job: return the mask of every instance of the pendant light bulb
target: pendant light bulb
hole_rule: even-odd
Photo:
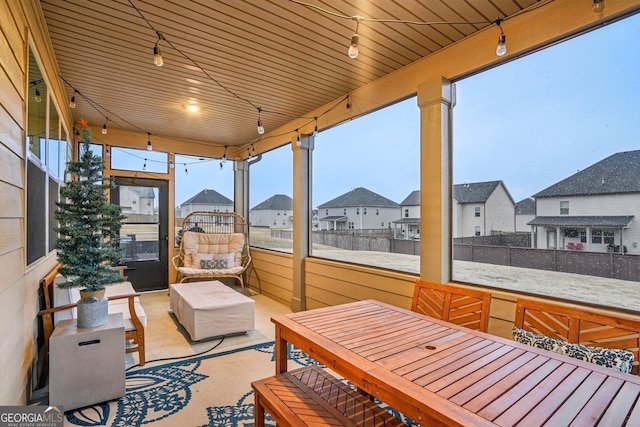
[[[348,51],[348,56],[353,59],[357,58],[359,54],[359,36],[358,34],[354,34],[351,38],[351,42]]]
[[[265,130],[261,120],[261,109],[262,108],[258,107],[258,113],[257,130],[258,134],[262,135],[263,133],[264,135]]]
[[[76,92],[78,92],[74,90],[74,92],[69,103],[69,107],[72,109],[76,108],[75,95]]]
[[[159,47],[156,45],[153,50],[154,54],[153,59],[154,65],[158,66],[159,67],[163,66],[163,58]]]
[[[102,132],[102,134],[106,135],[108,133],[107,124],[107,123],[109,119],[107,117],[106,119],[101,132]]]
[[[148,151],[152,151],[153,149],[152,144],[150,140],[150,135],[152,134],[148,133],[148,140],[147,149]]]
[[[501,56],[505,55],[507,51],[506,44],[506,36],[502,33],[499,37],[497,46],[496,50],[496,54],[497,56]]]
[[[596,13],[600,13],[604,11],[605,5],[604,0],[593,0],[592,9],[593,12]]]
[[[42,99],[41,95],[37,86],[36,85],[35,92],[34,100],[39,103],[40,101],[41,103]]]

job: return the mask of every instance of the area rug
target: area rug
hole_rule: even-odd
[[[65,413],[65,426],[136,426],[150,424],[161,426],[252,426],[254,421],[252,381],[273,375],[275,371],[274,342],[260,344],[183,359],[155,366],[147,366],[126,372],[126,395],[119,399]],[[289,349],[290,369],[318,363],[301,351]]]
[[[254,397],[251,382],[275,374],[274,341],[225,351],[182,359],[154,366],[147,366],[126,372],[126,395],[119,399],[65,413],[65,426],[98,426],[125,427],[152,424],[156,426],[254,426]],[[289,350],[289,370],[311,365],[323,366],[301,351],[292,346]],[[275,426],[274,421],[267,417],[266,425]],[[387,408],[393,415],[403,418],[393,410]],[[414,423],[405,420],[409,425]]]

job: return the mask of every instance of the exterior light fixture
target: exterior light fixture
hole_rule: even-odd
[[[107,123],[109,119],[107,118],[105,118],[105,122],[102,128],[102,129],[101,133],[106,135],[108,133],[107,124]]]
[[[496,49],[496,54],[497,56],[501,56],[505,55],[507,51],[506,44],[506,37],[501,27],[501,25],[502,19],[497,19],[493,22],[500,28],[501,33],[498,39],[498,43]]]
[[[593,12],[596,13],[600,13],[604,11],[605,5],[604,0],[593,0],[592,9]]]
[[[150,135],[152,134],[148,132],[148,140],[147,149],[148,151],[152,151],[153,149],[152,144],[150,140]]]
[[[258,107],[258,114],[257,131],[260,135],[264,134],[265,130],[261,120],[261,109],[262,108]]]
[[[352,35],[350,45],[348,51],[348,56],[353,59],[357,58],[359,54],[359,38],[358,31],[360,22],[363,17],[355,16],[351,18],[356,21],[356,29],[354,34]]]
[[[157,32],[158,39],[155,44],[153,50],[153,54],[154,54],[153,58],[154,64],[155,65],[159,67],[163,66],[163,59],[160,48],[158,46],[159,41],[162,40],[166,40],[162,34],[163,33]]]
[[[75,94],[77,91],[78,90],[74,90],[74,94],[73,92],[71,99],[69,103],[69,107],[72,109],[76,108],[75,95]]]

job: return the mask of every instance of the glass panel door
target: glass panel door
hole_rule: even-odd
[[[164,289],[168,288],[168,226],[167,181],[135,178],[120,178],[116,178],[117,187],[112,193],[112,202],[120,205],[126,218],[120,231],[120,247],[124,249],[122,264],[127,266],[126,275],[137,291]]]

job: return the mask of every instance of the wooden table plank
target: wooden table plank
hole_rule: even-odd
[[[469,389],[479,383],[484,383],[480,391],[485,390],[490,384],[485,383],[484,380],[497,373],[494,378],[488,381],[493,381],[491,384],[495,383],[502,376],[506,375],[507,372],[511,372],[515,367],[520,366],[533,358],[533,354],[527,357],[527,353],[523,350],[519,349],[514,349],[502,357],[492,362],[485,367],[477,370],[467,375],[464,379],[447,385],[440,388],[438,383],[433,383],[429,386],[433,388],[438,387],[437,392],[441,397],[450,398],[459,393]]]
[[[563,364],[553,371],[536,386],[527,393],[520,399],[497,417],[494,422],[501,426],[511,426],[515,425],[520,421],[539,403],[550,393],[554,390],[558,383],[562,381],[576,369],[575,367],[567,364]]]
[[[594,395],[590,398],[588,402],[571,424],[571,426],[578,427],[596,425],[609,406],[612,400],[619,391],[623,384],[622,380],[618,378],[608,377]]]
[[[505,346],[499,343],[495,343],[486,347],[481,350],[456,360],[441,368],[421,377],[414,381],[415,383],[423,386],[429,390],[435,392],[441,388],[432,387],[431,384],[435,382],[442,384],[448,385],[464,378],[475,371],[482,368],[500,358],[511,351],[514,348]],[[485,350],[490,350],[485,354]]]
[[[640,395],[640,385],[635,384],[625,383],[621,388],[616,398],[608,408],[602,417],[599,424],[603,426],[622,425],[624,421],[630,413],[634,405],[637,402]],[[628,424],[631,426],[640,425],[640,419],[638,422],[633,424]]]
[[[575,418],[592,396],[605,380],[606,376],[602,374],[594,372],[591,372],[587,378],[582,383],[571,395],[559,409],[549,419],[547,423],[550,425],[561,425],[568,426]]]
[[[401,347],[398,352],[383,359],[375,360],[377,364],[397,373],[399,375],[403,375],[414,370],[418,369],[425,364],[437,360],[457,355],[466,350],[472,352],[490,345],[490,342],[477,337],[466,337],[467,340],[459,342],[441,351],[436,351],[422,341],[420,345],[404,350]]]
[[[517,425],[524,427],[542,426],[565,402],[573,392],[583,381],[589,375],[590,371],[579,367],[572,371],[570,375],[541,401],[534,407],[530,411]]]

